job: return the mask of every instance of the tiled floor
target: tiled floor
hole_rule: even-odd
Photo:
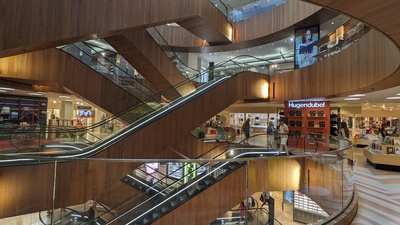
[[[366,163],[365,157],[362,154],[362,149],[355,149],[355,153],[356,163],[354,169],[354,178],[359,197],[359,204],[358,213],[352,225],[400,225],[400,172],[395,172],[383,170],[377,170],[370,165]]]

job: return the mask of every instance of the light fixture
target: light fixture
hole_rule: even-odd
[[[344,100],[352,101],[359,100],[361,99],[359,98],[344,98]]]
[[[66,98],[67,99],[71,97],[67,96],[59,96],[59,98]]]
[[[1,90],[14,90],[16,89],[12,88],[0,87]]]
[[[37,93],[28,93],[29,95],[40,96],[43,94]]]
[[[0,90],[0,92],[4,92],[3,93],[8,91],[4,90]]]
[[[364,94],[356,94],[352,95],[347,96],[349,97],[362,97],[367,95]]]
[[[394,96],[392,97],[387,97],[385,98],[389,100],[400,99],[400,96]]]
[[[270,83],[266,82],[262,85],[262,90],[261,94],[262,92],[262,97],[264,98],[268,98],[269,94],[269,84]]]

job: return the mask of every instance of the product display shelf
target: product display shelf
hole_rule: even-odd
[[[400,171],[400,155],[390,154],[385,154],[384,151],[377,149],[372,149],[368,147],[364,147],[366,148],[363,148],[363,154],[366,158],[367,162],[369,163],[377,169],[391,170],[396,171]]]
[[[390,137],[389,141],[391,144],[379,144],[378,147],[371,147],[373,141],[369,141],[368,147],[363,148],[363,154],[366,158],[368,163],[369,163],[377,169],[383,169],[387,170],[400,171],[400,137]],[[392,144],[394,141],[397,144]]]
[[[326,117],[325,113],[323,116],[314,115],[316,116],[314,116],[310,114],[308,114],[307,117],[310,118],[322,118],[320,119],[326,118]]]
[[[307,126],[309,127],[307,128],[314,129],[314,128],[317,129],[324,129],[327,127],[321,127],[318,125],[314,125],[314,127]]]

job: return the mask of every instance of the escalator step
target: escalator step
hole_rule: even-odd
[[[188,190],[188,194],[189,196],[193,195],[196,191],[195,189],[190,189],[192,190]]]
[[[144,218],[143,220],[143,224],[146,224],[152,220],[149,218]]]
[[[212,184],[212,180],[208,179],[204,180],[204,183],[208,186],[211,182]]]
[[[188,194],[184,193],[186,194],[183,194],[179,195],[179,200],[182,201],[188,198]]]
[[[171,206],[172,207],[173,207],[178,204],[178,201],[176,200],[171,200],[171,204],[170,202]]]
[[[230,163],[229,165],[228,163],[228,168],[231,169],[233,169],[237,167],[237,165],[236,164]]]
[[[169,207],[163,206],[161,209],[162,213],[167,212],[165,211],[169,210]]]
[[[158,212],[153,212],[152,217],[153,215],[153,219],[157,218],[162,214]]]

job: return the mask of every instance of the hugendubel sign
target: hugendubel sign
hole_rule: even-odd
[[[294,102],[289,102],[288,104],[288,108],[294,108],[298,109],[305,108],[325,108],[325,102]]]

